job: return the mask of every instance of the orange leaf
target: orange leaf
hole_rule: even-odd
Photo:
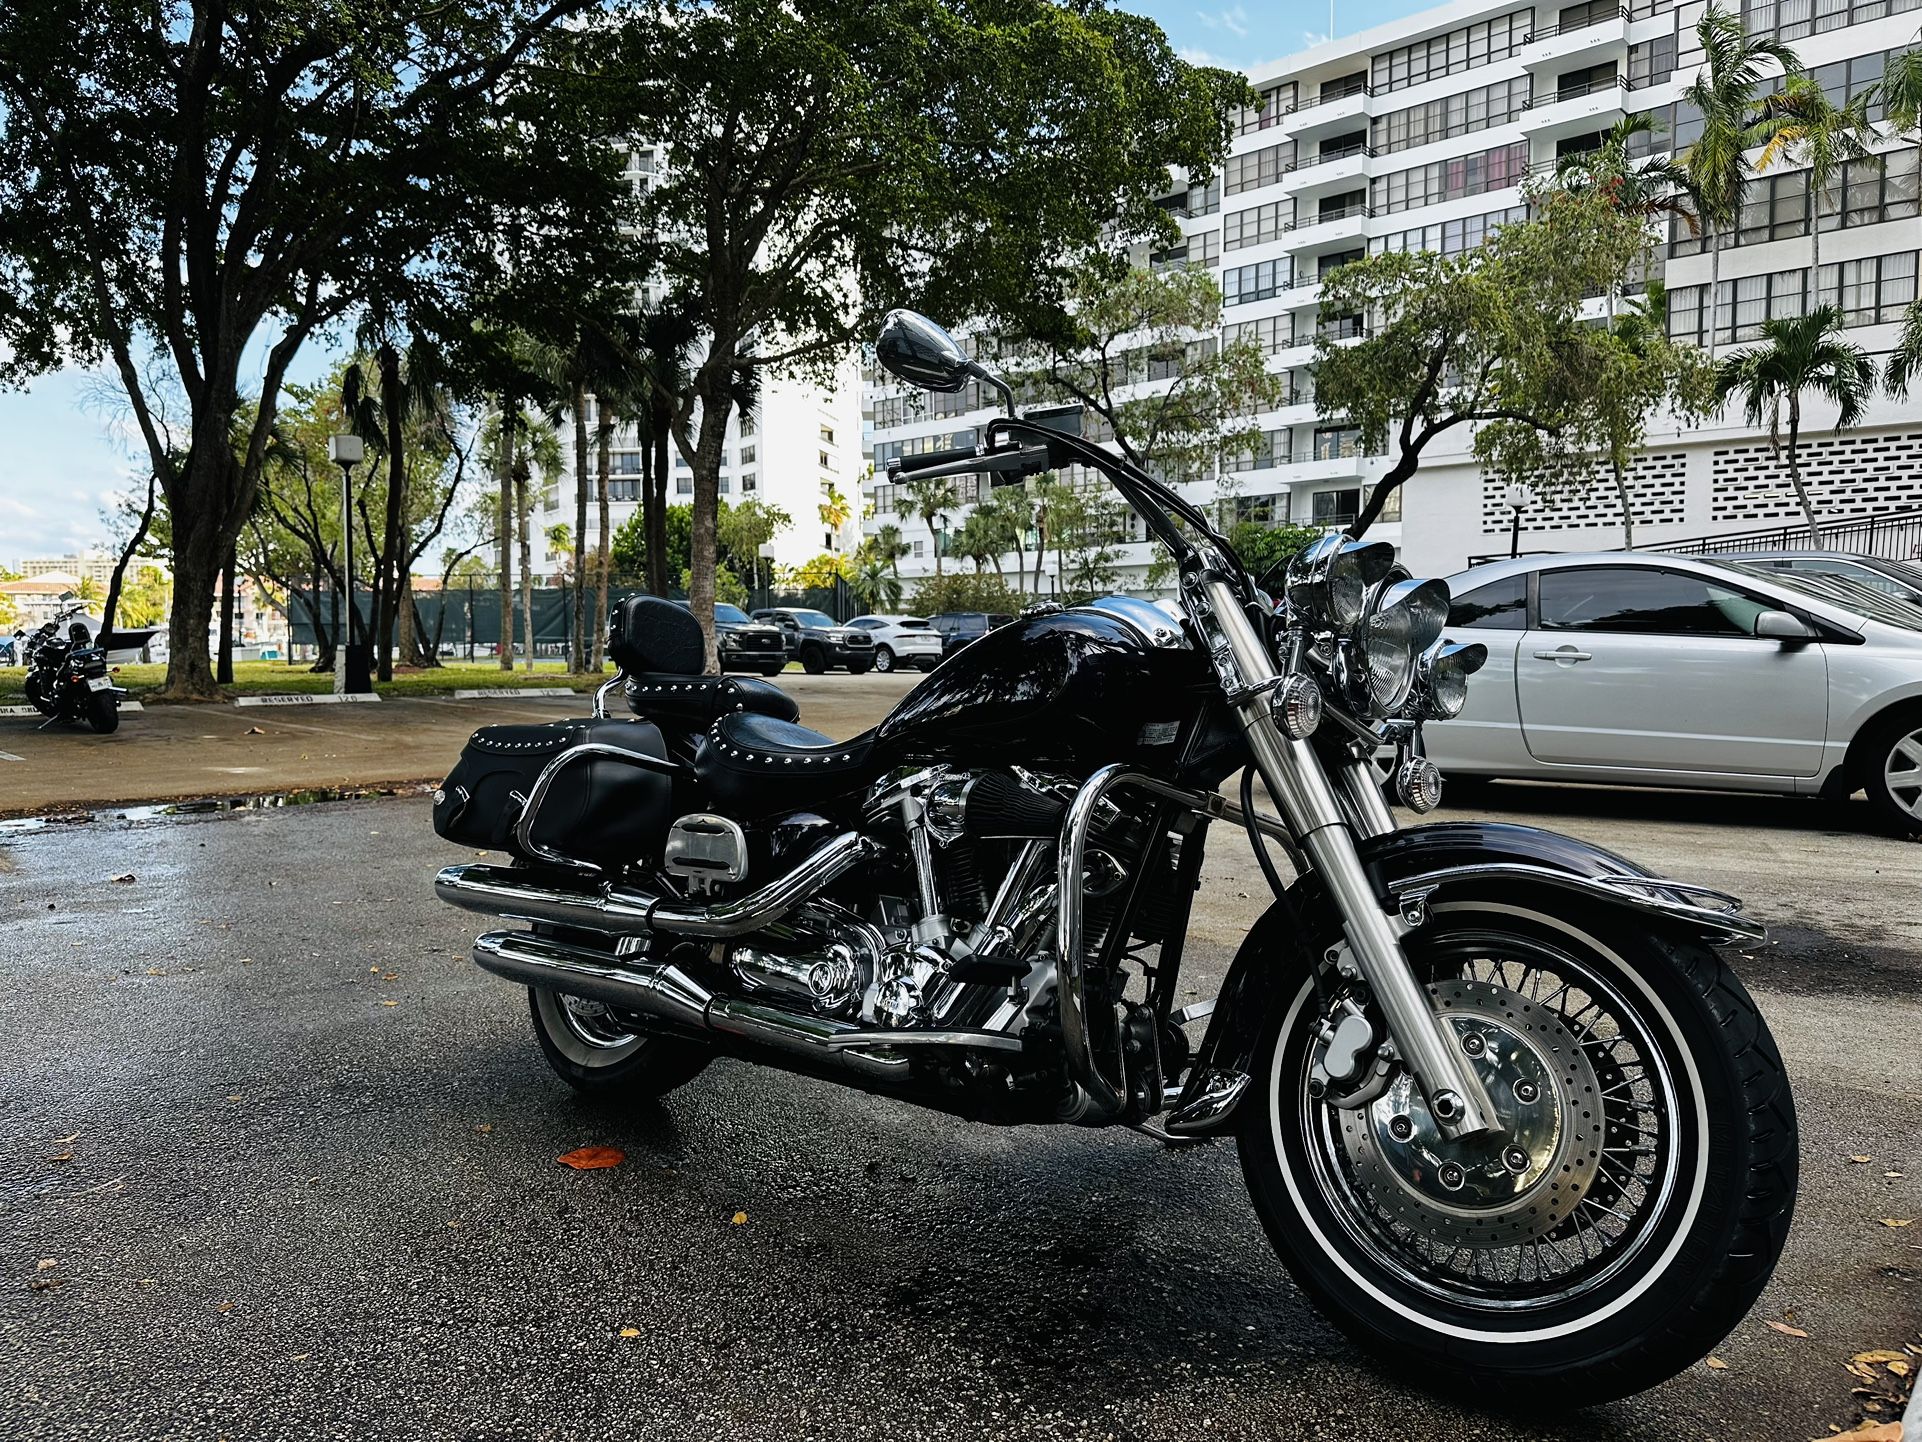
[[[1882,1218],[1880,1224],[1892,1229],[1907,1228],[1914,1224],[1912,1219],[1902,1219]]]
[[[619,1333],[620,1337],[629,1339],[638,1337],[642,1334],[638,1328],[630,1327],[622,1327]]]
[[[1801,1329],[1779,1321],[1769,1320],[1764,1324],[1769,1328],[1788,1336],[1799,1338],[1807,1338],[1809,1333]]]
[[[1902,1442],[1903,1427],[1897,1422],[1866,1423],[1852,1430],[1816,1440],[1816,1442]]]
[[[589,1170],[611,1168],[619,1165],[625,1160],[624,1153],[617,1148],[590,1146],[576,1149],[557,1158],[559,1163],[576,1170]]]
[[[739,1226],[747,1224],[748,1216],[745,1211],[738,1211],[731,1216],[731,1225]]]
[[[1718,1357],[1711,1356],[1706,1359],[1706,1365],[1709,1369],[1716,1370],[1727,1370],[1728,1364]]]

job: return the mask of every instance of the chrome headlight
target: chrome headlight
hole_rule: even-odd
[[[1423,654],[1420,665],[1419,708],[1423,718],[1445,720],[1458,716],[1464,708],[1467,697],[1468,677],[1483,667],[1487,659],[1487,648],[1480,643],[1451,644],[1437,644]]]
[[[1418,657],[1437,641],[1446,622],[1450,601],[1446,584],[1439,580],[1390,579],[1380,583],[1370,594],[1365,617],[1357,633],[1365,668],[1369,706],[1377,717],[1395,716],[1407,700],[1415,682]]]
[[[1297,556],[1289,567],[1286,589],[1290,605],[1329,622],[1338,630],[1348,631],[1362,618],[1368,589],[1386,577],[1394,563],[1394,547],[1388,542],[1360,542],[1333,532],[1318,539]]]

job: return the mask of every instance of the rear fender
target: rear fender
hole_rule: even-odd
[[[1633,862],[1587,842],[1537,828],[1492,822],[1449,821],[1403,830],[1364,840],[1358,850],[1384,908],[1397,912],[1410,930],[1425,924],[1430,903],[1469,896],[1510,902],[1530,893],[1548,904],[1578,897],[1588,903],[1635,914],[1710,945],[1752,947],[1766,939],[1764,927],[1739,913],[1740,902],[1721,893],[1663,878]],[[1169,1129],[1185,1135],[1213,1135],[1230,1129],[1234,1107],[1209,1106],[1204,1122],[1182,1126],[1181,1109],[1199,1096],[1203,1078],[1247,1076],[1273,1003],[1294,992],[1319,961],[1318,949],[1340,937],[1340,920],[1318,876],[1301,877],[1252,927],[1230,968]]]

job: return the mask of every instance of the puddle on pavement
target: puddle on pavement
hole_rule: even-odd
[[[231,812],[272,810],[343,801],[432,794],[432,784],[373,787],[318,787],[270,793],[52,812],[36,816],[0,820],[0,840],[76,826],[101,823],[156,823]]]

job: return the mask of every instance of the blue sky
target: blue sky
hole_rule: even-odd
[[[123,434],[123,423],[111,404],[101,404],[101,379],[69,370],[38,380],[27,392],[0,392],[0,563],[13,563],[27,556],[63,554],[106,541],[99,515],[116,493],[145,485],[138,439]],[[1286,5],[1270,0],[1200,5],[1174,0],[1120,0],[1123,5],[1154,17],[1187,59],[1234,68],[1251,67],[1321,42],[1328,36],[1329,14],[1325,0]],[[1335,0],[1335,34],[1350,34],[1421,9],[1434,0]],[[310,379],[324,366],[321,348],[312,347],[296,368],[295,379]]]

